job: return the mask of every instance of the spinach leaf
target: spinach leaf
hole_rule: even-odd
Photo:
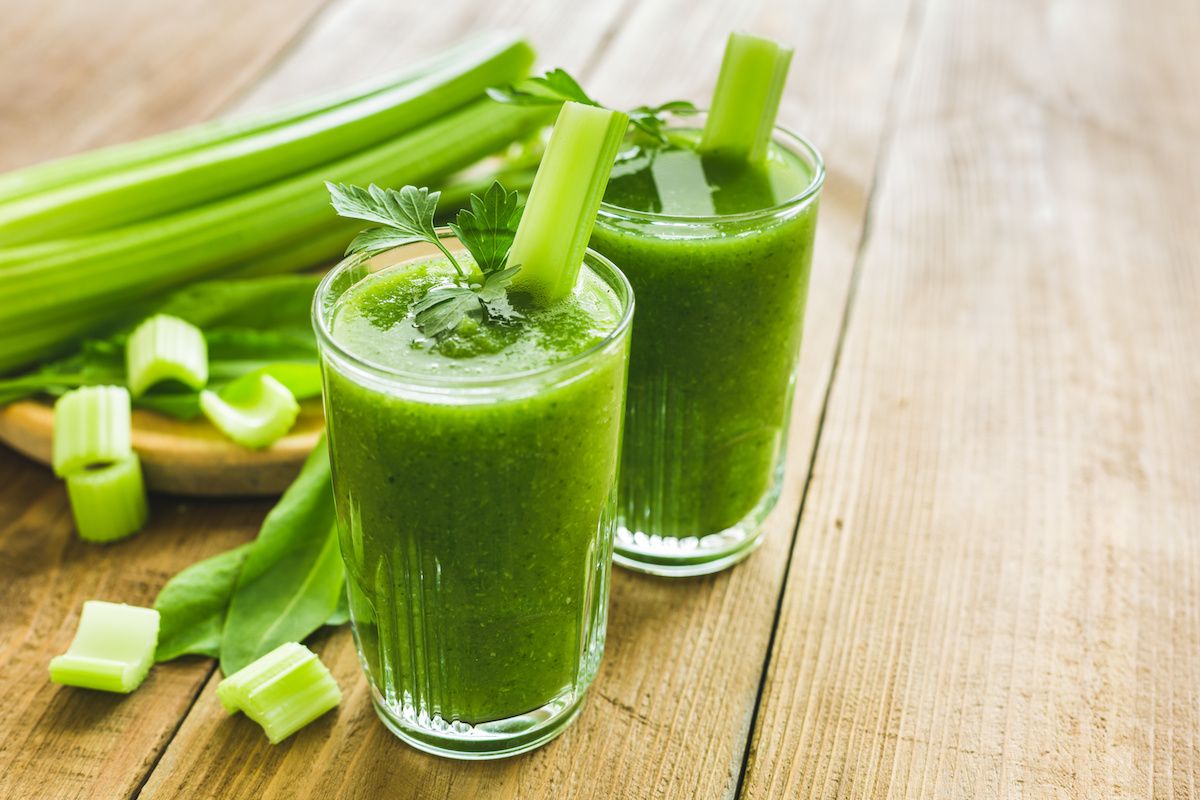
[[[284,642],[303,640],[333,615],[343,593],[345,570],[339,553],[327,443],[323,436],[299,475],[267,517],[244,562],[231,597],[220,644],[221,670],[228,676]]]
[[[187,653],[217,657],[228,604],[243,563],[251,547],[250,542],[199,562],[180,572],[166,584],[155,599],[154,606],[161,616],[156,662],[171,660]]]

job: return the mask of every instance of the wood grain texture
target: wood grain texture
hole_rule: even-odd
[[[1193,154],[1200,128],[1200,8],[1194,3],[986,2],[982,0],[931,0],[923,15],[872,214],[870,234],[792,562],[744,793],[747,798],[1188,798],[1200,796],[1200,382],[1196,359],[1200,330],[1199,162]]]
[[[252,83],[300,30],[326,0],[173,0],[169,5],[135,0],[52,0],[4,0],[0,8],[0,171],[96,146],[124,141],[178,127],[211,116]]]
[[[594,37],[612,28],[587,17],[577,20],[523,3],[519,18],[548,65],[563,64],[608,103],[629,105],[681,96],[703,101],[711,90],[726,33],[732,27],[747,27],[793,41],[819,68],[796,71],[783,112],[822,144],[833,167],[825,196],[802,371],[790,448],[792,462],[783,499],[768,523],[767,543],[748,562],[723,575],[683,582],[651,578],[619,571],[615,574],[608,647],[600,675],[580,719],[561,739],[538,752],[502,763],[465,764],[424,756],[399,743],[375,719],[348,633],[342,632],[323,643],[321,652],[347,693],[336,716],[300,733],[285,748],[272,748],[246,720],[227,720],[214,699],[212,680],[146,785],[142,797],[396,797],[598,798],[731,797],[736,789],[789,548],[836,341],[889,92],[902,41],[907,6],[899,3],[884,11],[868,1],[809,3],[801,13],[784,2],[746,2],[733,14],[723,4],[676,1],[634,6],[611,37],[593,38],[591,48],[604,48],[597,59],[577,44],[587,32]],[[362,21],[356,25],[344,6],[330,12],[309,42],[355,35],[399,36],[393,10],[356,1]],[[304,80],[284,73],[311,69],[309,57],[331,59],[328,49],[306,44],[270,79],[282,88]],[[687,27],[676,35],[662,35],[678,23]],[[325,60],[322,71],[336,71],[338,66]]]

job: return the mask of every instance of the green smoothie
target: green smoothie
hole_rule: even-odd
[[[414,324],[413,306],[430,288],[451,283],[454,273],[447,259],[426,257],[367,275],[346,289],[327,312],[330,343],[325,346],[325,400],[341,540],[357,644],[381,713],[392,728],[410,736],[518,731],[580,698],[596,670],[603,646],[618,453],[626,372],[629,299],[611,277],[585,263],[573,295],[549,308],[528,307],[513,293],[510,318],[486,322],[470,317],[439,339],[425,337]],[[472,264],[466,251],[454,255],[465,265]]]
[[[796,361],[802,331],[817,210],[820,164],[814,150],[810,159],[802,148],[773,142],[765,161],[751,166],[702,156],[695,151],[699,130],[675,130],[666,149],[631,147],[617,162],[590,245],[621,266],[633,286],[639,307],[638,329],[632,346],[621,474],[617,550],[619,563],[664,574],[692,574],[713,570],[749,551],[756,540],[758,526],[778,496]]]

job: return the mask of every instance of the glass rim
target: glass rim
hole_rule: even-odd
[[[774,216],[808,204],[822,188],[826,174],[825,164],[820,152],[808,139],[782,124],[776,124],[773,129],[773,140],[782,139],[781,145],[791,152],[807,156],[813,164],[813,174],[809,182],[801,192],[782,202],[766,208],[732,214],[696,215],[665,214],[627,208],[602,201],[598,214],[598,219],[621,220],[690,225],[710,225],[716,223],[746,222]],[[708,114],[708,109],[698,109],[693,113],[672,115],[678,118],[685,119],[704,116]]]
[[[569,372],[620,340],[630,328],[634,311],[635,299],[632,287],[624,273],[609,259],[591,248],[586,248],[583,263],[614,291],[621,306],[621,313],[616,325],[597,342],[580,352],[560,361],[530,369],[486,375],[437,375],[387,366],[356,355],[335,339],[326,319],[324,300],[331,290],[334,281],[349,270],[369,262],[356,262],[351,258],[343,259],[325,274],[315,290],[311,307],[312,322],[320,345],[354,368],[377,378],[421,389],[484,389],[499,388],[531,379]],[[434,228],[440,239],[456,238],[448,226]],[[402,245],[376,254],[375,258],[413,247],[416,243]]]

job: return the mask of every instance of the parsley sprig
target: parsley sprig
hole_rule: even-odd
[[[563,69],[557,67],[541,76],[535,76],[505,87],[488,89],[487,93],[494,101],[516,105],[557,105],[568,100],[598,107],[606,107],[587,94],[577,81]],[[698,110],[690,101],[677,100],[655,105],[642,105],[628,111],[630,123],[652,139],[663,145],[667,144],[664,115],[668,113],[681,114],[693,114]]]
[[[484,280],[472,280],[472,273],[464,268],[438,236],[433,223],[441,193],[409,185],[398,190],[384,189],[373,184],[366,188],[351,185],[326,183],[333,207],[340,216],[379,223],[379,227],[365,229],[353,239],[346,251],[348,257],[367,258],[398,246],[422,242],[434,245],[444,254],[459,276],[456,283],[432,288],[413,307],[416,325],[428,336],[437,337],[455,329],[468,316],[478,315],[485,320],[510,320],[518,316],[507,299],[507,290],[520,267],[506,265],[522,210],[518,193],[507,191],[497,180],[481,195],[471,194],[468,208],[460,209],[449,227],[471,255]]]

